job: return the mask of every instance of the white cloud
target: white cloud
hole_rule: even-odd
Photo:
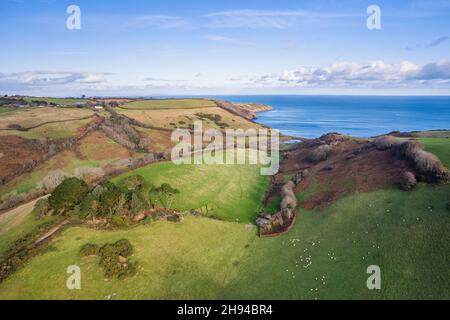
[[[210,20],[210,27],[217,28],[250,28],[254,29],[263,28],[272,28],[281,29],[289,27],[301,21],[306,22],[310,22],[313,20],[320,20],[324,19],[349,17],[350,15],[346,14],[319,12],[300,10],[284,10],[279,11],[273,10],[231,10],[211,13],[204,16]]]
[[[92,84],[104,82],[107,73],[94,73],[82,72],[60,71],[25,71],[27,72],[5,73],[0,73],[0,88],[4,90],[27,90],[32,88],[41,87],[57,86],[79,84]]]
[[[361,64],[350,62],[338,62],[326,67],[306,68],[300,68],[296,70],[289,70],[282,73],[278,80],[287,83],[297,83],[303,85],[316,85],[339,84],[346,86],[361,84],[367,84],[380,83],[385,85],[396,84],[403,84],[420,81],[439,80],[450,80],[450,61],[446,61],[436,62],[421,66],[412,62],[406,61],[394,64],[386,63],[382,61],[375,61],[367,64]]]

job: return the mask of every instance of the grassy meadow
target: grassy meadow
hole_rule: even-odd
[[[167,129],[186,128],[195,121],[202,120],[204,129],[215,128],[220,130],[220,123],[226,124],[227,127],[234,128],[240,128],[244,129],[253,128],[260,128],[259,124],[251,122],[241,117],[232,114],[218,107],[205,107],[200,110],[194,109],[178,109],[156,110],[131,110],[119,109],[118,112],[136,120],[155,127]],[[213,117],[217,115],[222,119],[218,123],[206,118],[200,120],[199,114],[205,114]]]
[[[8,113],[0,117],[0,129],[7,129],[9,124],[17,124],[24,128],[30,128],[53,122],[69,122],[73,120],[77,120],[88,117],[93,115],[93,111],[87,109],[71,108],[61,108],[46,107],[42,108],[24,108],[12,113]]]
[[[24,99],[29,102],[36,101],[44,101],[48,103],[53,103],[59,105],[73,105],[79,103],[86,102],[89,100],[88,99],[68,98],[62,98],[42,97],[28,97]]]
[[[148,109],[153,110],[164,109],[192,109],[198,108],[213,107],[217,105],[213,101],[205,99],[155,99],[153,100],[141,100],[129,102],[121,105],[121,108],[130,109],[144,110]]]
[[[247,166],[177,165],[168,162],[149,165],[118,177],[114,181],[119,184],[127,175],[140,174],[153,184],[168,182],[182,191],[174,201],[175,207],[187,210],[208,204],[214,208],[215,216],[222,220],[187,215],[181,223],[155,222],[129,229],[103,231],[80,227],[70,227],[51,242],[51,248],[41,255],[31,260],[26,267],[16,272],[0,286],[0,299],[174,299],[178,298],[189,299],[401,299],[450,299],[450,254],[450,215],[445,205],[450,201],[450,185],[432,185],[420,184],[409,193],[394,188],[350,195],[321,210],[298,210],[296,224],[288,233],[276,237],[258,238],[255,229],[245,224],[254,221],[267,182],[259,174],[259,170]],[[90,242],[101,244],[115,241],[122,238],[128,238],[136,249],[132,259],[138,262],[139,268],[136,276],[122,280],[113,279],[106,281],[95,257],[79,258],[78,251],[83,244]],[[427,149],[438,156],[450,168],[450,139],[427,138],[423,140]],[[69,291],[65,286],[67,265],[78,264],[82,271],[82,290]],[[371,265],[378,265],[381,269],[382,289],[370,291],[366,288],[367,268]],[[318,185],[313,183],[308,190],[296,196],[302,201],[314,194]],[[0,223],[0,231],[9,227],[14,219]]]
[[[163,162],[137,169],[122,175],[113,180],[120,185],[123,179],[131,175],[138,174],[144,177],[147,181],[156,186],[165,183],[169,183],[174,187],[180,190],[179,194],[174,197],[173,207],[182,210],[200,209],[208,207],[209,215],[229,221],[236,221],[248,223],[253,223],[260,208],[269,184],[269,177],[260,175],[260,166],[256,165],[176,165],[171,162]]]
[[[181,223],[156,222],[129,230],[111,231],[98,231],[86,228],[71,228],[63,232],[52,244],[52,248],[46,253],[33,259],[27,267],[17,272],[0,285],[0,299],[180,299],[212,299],[218,295],[236,275],[239,269],[236,264],[250,249],[245,246],[255,238],[255,229],[248,230],[242,224],[225,222],[201,217],[188,217]],[[85,242],[101,244],[117,241],[122,238],[128,238],[136,250],[131,258],[139,264],[138,276],[121,280],[116,279],[105,281],[103,272],[99,266],[97,257],[79,257],[79,249]],[[70,290],[66,289],[67,265],[79,265],[82,271],[82,290]]]

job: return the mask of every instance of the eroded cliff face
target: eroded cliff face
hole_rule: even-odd
[[[214,100],[217,106],[224,109],[229,112],[247,119],[252,120],[256,118],[256,113],[266,111],[272,110],[272,107],[266,105],[254,103],[236,104],[227,101],[221,100]]]

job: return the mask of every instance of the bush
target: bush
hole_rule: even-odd
[[[416,186],[417,182],[415,176],[412,172],[408,171],[406,172],[404,172],[400,184],[400,188],[403,190],[408,191],[412,189]]]
[[[435,155],[424,150],[423,149],[423,145],[417,141],[411,140],[396,143],[393,147],[396,154],[410,161],[419,172],[427,181],[432,182],[444,182],[448,181],[450,176],[449,172]]]
[[[133,192],[131,195],[130,203],[130,207],[131,213],[136,214],[141,212],[147,209],[148,208],[148,204],[144,197],[139,193],[137,192]]]
[[[79,253],[81,257],[96,255],[100,254],[99,253],[99,246],[95,244],[87,243],[86,244],[82,246]]]
[[[49,202],[50,206],[57,214],[61,214],[65,211],[72,209],[75,205],[80,204],[87,193],[88,189],[87,185],[84,181],[77,178],[72,177],[70,178],[66,178],[53,192],[49,198]]]
[[[51,172],[46,176],[44,177],[42,181],[42,185],[45,189],[46,190],[51,192],[52,191],[62,183],[68,176],[66,173],[61,170],[56,170]]]
[[[105,176],[105,172],[102,168],[84,167],[80,167],[82,168],[77,168],[74,170],[74,174],[76,178],[83,179],[85,182],[90,183],[100,180],[101,178]]]
[[[316,164],[327,159],[332,150],[331,146],[325,144],[317,147],[309,152],[306,158],[309,162]]]
[[[293,189],[295,185],[292,181],[288,181],[281,189],[280,195],[282,199],[282,200],[280,205],[281,209],[289,209],[287,208],[294,209],[297,205],[297,200],[294,192]]]
[[[121,190],[114,184],[110,182],[107,182],[101,185],[106,188],[101,194],[99,198],[100,211],[99,214],[103,216],[108,215],[112,215],[118,211],[121,203],[123,200],[124,196]]]
[[[42,198],[44,199],[39,199],[36,203],[33,209],[32,214],[39,218],[41,218],[48,214],[49,210],[50,212],[50,207],[49,203],[48,198]]]
[[[378,150],[384,150],[392,148],[392,146],[398,142],[399,140],[394,137],[390,136],[381,136],[383,137],[379,137],[374,140],[373,143]]]
[[[95,194],[91,193],[90,193],[83,199],[80,205],[80,218],[84,218],[95,217],[98,213],[99,207],[98,198]]]
[[[105,271],[105,275],[108,279],[116,275],[120,279],[126,276],[130,276],[135,274],[137,270],[136,264],[132,262],[127,259],[133,252],[133,248],[130,242],[126,239],[122,239],[112,244],[106,244],[100,248],[99,252],[100,258],[100,265]]]
[[[146,186],[146,180],[140,175],[133,175],[128,177],[124,180],[124,184],[127,189],[131,191],[135,191],[140,190]]]

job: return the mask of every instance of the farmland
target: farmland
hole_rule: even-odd
[[[140,100],[127,103],[121,105],[121,108],[127,109],[146,110],[155,110],[164,109],[162,110],[171,109],[192,109],[210,107],[216,106],[214,102],[210,100],[204,99],[163,99],[161,100],[155,99],[153,100]]]
[[[421,182],[409,193],[398,189],[399,172],[408,168],[404,162],[395,160],[387,151],[379,151],[372,148],[360,152],[356,160],[347,155],[370,141],[352,138],[335,146],[333,157],[311,168],[310,175],[303,185],[295,190],[299,203],[295,225],[286,233],[271,237],[259,237],[255,221],[261,212],[277,213],[282,197],[274,196],[264,209],[263,201],[273,180],[260,174],[260,165],[176,165],[169,161],[149,164],[107,179],[122,188],[127,177],[139,175],[149,184],[157,186],[167,183],[180,191],[173,198],[172,207],[185,216],[180,222],[146,220],[130,227],[97,228],[78,222],[68,227],[50,241],[47,248],[0,284],[0,299],[303,299],[449,299],[449,286],[450,217],[446,207],[450,199],[450,184],[437,185]],[[141,122],[147,126],[132,125],[138,134],[149,141],[149,152],[165,152],[171,148],[170,130],[179,127],[188,128],[196,120],[203,120],[205,128],[256,128],[260,125],[199,100],[137,100],[114,108],[118,113]],[[69,148],[61,150],[35,167],[0,186],[1,195],[28,192],[37,188],[48,174],[57,171],[73,176],[81,168],[99,168],[118,160],[140,156],[138,152],[113,141],[102,129],[95,129]],[[57,140],[77,136],[92,120],[94,112],[88,109],[58,108],[25,108],[1,114],[0,123],[4,129],[12,122],[30,130],[0,130],[3,137],[19,136],[23,139]],[[104,244],[124,238],[128,239],[134,248],[132,259],[138,263],[137,275],[123,279],[106,279],[96,256],[80,257],[79,250],[85,243]],[[36,201],[32,200],[0,214],[0,255],[10,248],[14,242],[40,225],[53,220],[54,216],[38,219],[31,211]],[[415,133],[408,138],[420,140],[426,150],[436,155],[450,168],[450,142],[446,131]],[[289,156],[284,159],[280,175],[272,179],[285,184],[305,162],[294,147],[290,147]],[[71,291],[66,288],[66,266],[75,264],[81,267],[82,273],[82,289]],[[377,265],[381,267],[382,290],[369,291],[366,286],[368,265]],[[108,111],[95,117],[109,117]]]
[[[149,125],[166,129],[187,128],[195,122],[193,121],[203,120],[203,125],[205,129],[214,128],[218,129],[233,128],[241,128],[245,129],[252,128],[260,128],[260,124],[253,123],[245,119],[230,113],[218,107],[206,107],[200,110],[195,109],[167,110],[119,110],[120,113]],[[213,117],[220,117],[217,121],[213,121]]]
[[[8,113],[0,118],[0,129],[9,129],[11,125],[17,125],[24,129],[28,129],[44,125],[45,124],[59,122],[67,122],[89,117],[93,115],[92,111],[85,109],[81,109],[69,108],[65,109],[59,108],[43,107],[45,108],[25,108],[12,114]]]

